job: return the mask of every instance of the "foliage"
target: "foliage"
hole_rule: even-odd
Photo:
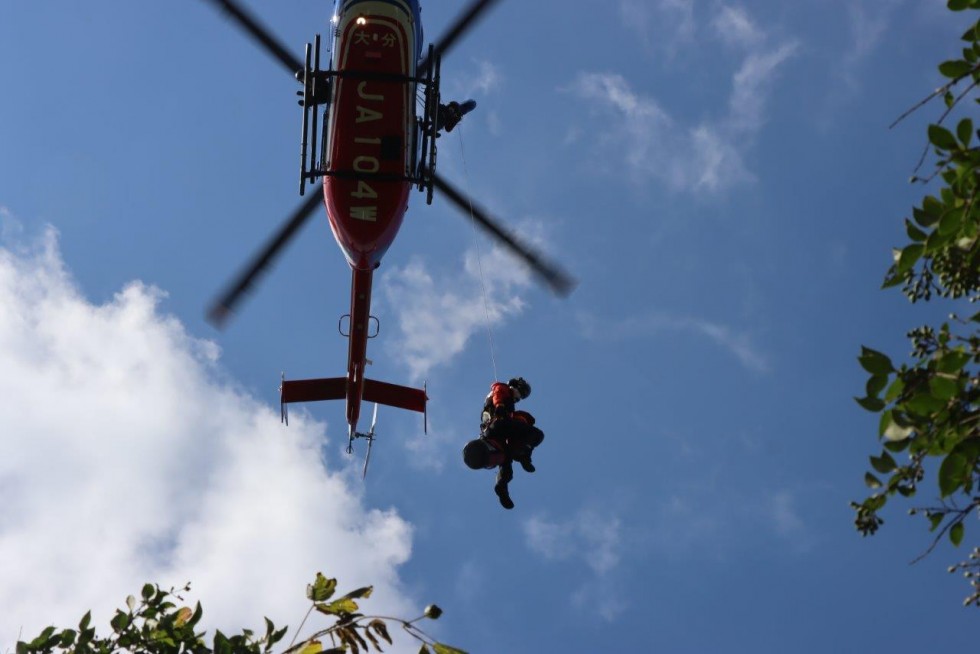
[[[257,638],[253,630],[243,629],[241,634],[229,637],[216,629],[210,647],[205,642],[205,633],[195,630],[203,614],[200,602],[192,608],[175,604],[184,600],[178,593],[190,591],[190,584],[178,591],[162,589],[152,584],[145,584],[140,599],[128,596],[125,609],[118,609],[110,621],[112,633],[99,637],[91,624],[91,611],[85,613],[76,629],[45,628],[34,640],[17,642],[16,654],[114,654],[121,651],[136,654],[271,654],[275,645],[285,637],[287,627],[277,630],[271,620],[265,618],[265,634]],[[357,600],[369,598],[374,587],[359,588],[333,600],[338,580],[317,573],[315,581],[307,587],[307,596],[312,603],[296,634],[314,610],[333,619],[334,623],[297,643],[295,639],[281,654],[333,654],[383,651],[381,641],[394,644],[387,626],[392,623],[400,624],[405,631],[420,642],[419,654],[467,654],[461,650],[435,641],[414,624],[423,618],[436,619],[443,613],[437,605],[427,606],[422,616],[410,621],[386,616],[367,616],[359,612]]]
[[[945,535],[955,547],[963,542],[967,517],[980,517],[980,312],[965,320],[952,313],[949,320],[937,327],[926,325],[907,332],[913,347],[911,361],[896,367],[887,355],[864,346],[858,361],[869,375],[865,396],[856,400],[863,408],[880,415],[878,435],[884,446],[880,455],[870,457],[872,471],[866,473],[865,482],[875,492],[861,503],[853,502],[856,528],[865,536],[874,534],[884,521],[878,514],[891,496],[914,497],[928,474],[935,473],[939,494],[937,505],[909,509],[910,514],[924,516],[935,537],[923,556],[931,552]],[[894,262],[886,276],[883,288],[901,287],[911,302],[928,301],[936,296],[957,301],[959,307],[980,300],[980,147],[971,117],[962,117],[951,131],[943,123],[980,82],[980,21],[976,21],[963,35],[962,58],[943,62],[938,69],[949,81],[902,116],[900,120],[935,97],[942,96],[946,108],[936,123],[928,125],[928,144],[916,170],[920,169],[930,148],[936,157],[935,171],[924,178],[913,176],[911,181],[928,184],[938,179],[938,193],[925,196],[904,221],[909,243],[894,253]],[[974,548],[967,560],[949,568],[950,572],[962,571],[971,582],[972,592],[963,603],[980,607],[980,548]],[[948,8],[955,11],[980,9],[980,0],[948,0]],[[908,462],[900,463],[894,456],[905,453]]]

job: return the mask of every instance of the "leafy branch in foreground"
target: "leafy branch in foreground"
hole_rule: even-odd
[[[856,528],[865,536],[875,534],[884,521],[878,513],[895,494],[908,498],[915,496],[928,471],[935,470],[939,494],[938,505],[909,508],[910,515],[924,515],[934,536],[931,545],[916,561],[929,554],[944,537],[957,547],[963,542],[967,518],[980,516],[980,312],[965,320],[951,313],[949,321],[937,327],[925,325],[907,332],[912,344],[911,362],[895,366],[887,355],[864,346],[858,360],[869,376],[864,397],[855,399],[865,410],[880,414],[878,435],[884,446],[880,455],[870,457],[871,470],[865,474],[865,483],[875,492],[861,503],[853,502]],[[923,179],[913,175],[912,182],[942,182],[937,194],[927,195],[904,221],[909,243],[894,253],[894,263],[888,271],[882,288],[901,286],[910,302],[930,301],[934,296],[973,303],[980,299],[980,145],[974,143],[979,135],[970,116],[961,118],[953,131],[942,124],[980,82],[980,21],[976,21],[961,37],[967,44],[960,58],[941,63],[938,71],[949,81],[898,120],[940,95],[947,106],[937,122],[928,126],[928,142],[936,157],[935,171]],[[973,589],[963,604],[980,607],[980,548],[974,549],[967,560],[948,568],[950,572],[963,571]],[[950,10],[980,9],[980,0],[948,0]],[[906,454],[907,463],[896,462],[897,454]],[[926,464],[937,461],[938,468]]]
[[[243,629],[241,633],[230,637],[216,629],[209,647],[205,640],[206,633],[195,630],[203,614],[199,601],[194,609],[174,603],[184,601],[179,593],[190,591],[190,584],[178,590],[164,590],[152,584],[145,584],[140,599],[128,596],[125,609],[118,609],[110,621],[111,633],[100,637],[91,625],[91,611],[84,614],[76,629],[45,628],[34,640],[17,642],[15,654],[114,654],[121,651],[136,654],[272,654],[274,646],[285,637],[287,628],[277,629],[271,620],[265,619],[265,634],[258,638],[253,630]],[[437,605],[429,605],[418,619],[411,620],[382,616],[369,616],[359,613],[358,599],[367,599],[374,589],[370,586],[357,589],[331,601],[338,582],[317,572],[316,580],[306,588],[312,604],[297,633],[314,610],[334,619],[334,623],[297,643],[297,639],[281,654],[333,654],[383,651],[381,642],[394,644],[387,627],[389,623],[397,624],[420,643],[420,654],[467,654],[463,651],[436,641],[414,624],[425,618],[436,619],[443,613]],[[323,644],[329,637],[329,648]]]

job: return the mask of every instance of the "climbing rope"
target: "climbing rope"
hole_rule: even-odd
[[[486,327],[493,373],[492,383],[498,380],[494,343],[492,332],[488,296],[483,268],[479,234],[477,227],[477,222],[474,214],[469,187],[469,179],[463,143],[461,126],[457,126],[457,131],[465,182],[464,187],[470,211],[471,222],[475,237],[477,259],[483,297]]]

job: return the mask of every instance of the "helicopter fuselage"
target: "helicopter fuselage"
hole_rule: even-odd
[[[348,368],[344,393],[350,437],[356,437],[361,404],[365,396],[365,370],[372,318],[370,312],[373,273],[398,233],[405,214],[412,185],[410,178],[417,142],[415,74],[421,50],[422,33],[418,0],[339,0],[334,17],[332,52],[333,87],[327,111],[323,167],[323,197],[332,232],[352,269],[351,300],[348,327]],[[425,411],[425,391],[389,385],[396,397],[391,402],[407,402],[412,409]],[[368,399],[375,394],[368,379]]]
[[[416,139],[416,85],[413,81],[420,51],[419,6],[417,0],[347,0],[338,3],[332,48],[333,90],[327,113],[324,159],[323,195],[332,231],[349,264],[356,270],[374,270],[394,240],[403,221],[412,184],[409,180]]]

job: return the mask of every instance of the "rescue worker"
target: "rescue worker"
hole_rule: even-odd
[[[461,104],[453,100],[447,104],[440,104],[438,108],[437,124],[436,128],[437,132],[444,129],[447,133],[451,132],[460,121],[464,115],[473,110],[476,106],[476,102],[472,99],[466,101]]]
[[[463,458],[466,465],[472,469],[488,469],[499,468],[494,489],[502,506],[506,509],[512,509],[515,505],[510,497],[508,485],[513,478],[513,462],[517,461],[526,472],[532,473],[536,470],[531,459],[532,450],[544,440],[544,433],[535,426],[535,419],[529,412],[515,409],[515,404],[530,395],[531,387],[523,378],[514,378],[507,383],[497,382],[493,384],[485,402],[481,419],[481,437],[471,441],[464,447]]]

